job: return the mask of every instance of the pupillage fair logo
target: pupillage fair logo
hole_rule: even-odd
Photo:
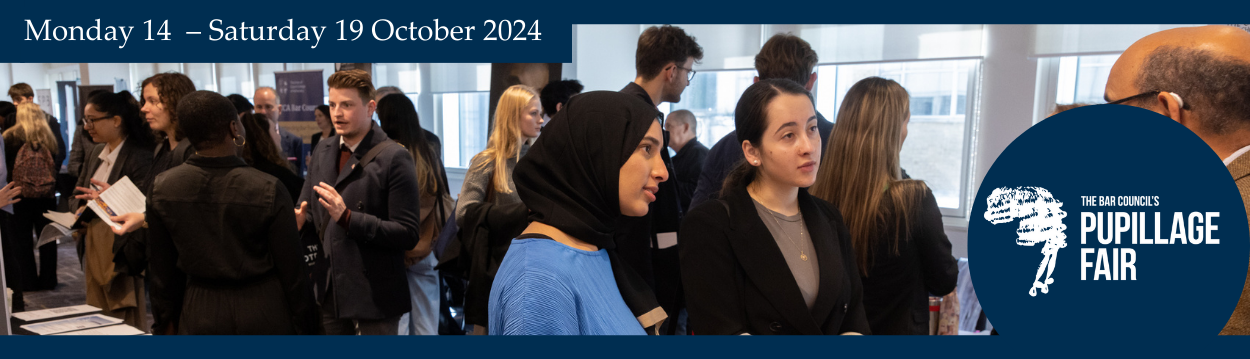
[[[1066,227],[1062,220],[1068,214],[1061,209],[1063,203],[1054,198],[1048,190],[1040,187],[1001,187],[993,190],[987,198],[987,209],[983,216],[986,220],[995,225],[1019,220],[1020,224],[1016,232],[1018,236],[1015,240],[1016,244],[1022,246],[1034,246],[1039,243],[1045,243],[1041,251],[1043,257],[1036,273],[1034,282],[1029,290],[1029,296],[1036,296],[1039,288],[1043,294],[1049,293],[1049,285],[1054,283],[1053,274],[1058,250],[1067,246],[1065,231]],[[1042,280],[1043,272],[1047,277]]]

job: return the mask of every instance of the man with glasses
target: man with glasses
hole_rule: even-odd
[[[1244,155],[1250,148],[1250,33],[1232,26],[1204,26],[1171,29],[1149,35],[1137,41],[1122,54],[1111,69],[1104,95],[1108,103],[1129,105],[1147,109],[1171,118],[1195,133],[1224,161],[1237,185],[1250,214],[1250,156]],[[1250,278],[1248,278],[1239,302],[1230,319],[1222,331],[1222,335],[1250,335]]]
[[[668,151],[661,151],[661,155],[670,175],[670,180],[660,183],[656,201],[651,204],[647,215],[643,217],[623,217],[615,234],[619,257],[641,275],[654,290],[658,301],[669,317],[661,329],[668,334],[674,334],[676,327],[672,324],[683,304],[675,233],[679,229],[682,213],[677,192],[675,171]],[[694,64],[703,57],[703,48],[681,28],[665,25],[646,29],[639,37],[636,53],[636,78],[619,92],[637,95],[653,106],[666,102],[676,103],[680,101],[682,93],[695,77]],[[669,133],[664,132],[665,146],[669,141]],[[643,323],[648,328],[654,323]]]

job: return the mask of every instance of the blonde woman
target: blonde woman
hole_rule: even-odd
[[[15,237],[20,239],[16,257],[17,265],[21,266],[26,290],[53,290],[57,284],[56,269],[56,244],[48,244],[38,248],[40,255],[40,265],[37,277],[32,244],[34,235],[50,222],[41,214],[55,208],[54,188],[57,165],[54,161],[59,151],[55,136],[48,124],[46,114],[34,102],[25,102],[17,105],[16,121],[14,126],[3,132],[6,162],[10,181],[23,188],[21,202],[14,204],[13,228]]]
[[[474,156],[465,177],[455,210],[456,219],[462,244],[468,249],[474,267],[470,270],[465,307],[466,323],[475,325],[475,334],[484,334],[487,323],[487,301],[494,273],[507,250],[509,241],[527,225],[527,211],[515,190],[512,174],[517,162],[527,151],[539,133],[544,122],[539,94],[533,87],[515,84],[504,91],[497,105],[494,125],[485,150]]]
[[[852,86],[841,105],[827,150],[829,162],[821,166],[816,182],[810,189],[810,193],[835,205],[842,214],[851,236],[853,249],[862,275],[864,308],[873,334],[922,335],[928,332],[928,295],[944,296],[956,288],[957,264],[951,253],[951,244],[944,233],[940,211],[932,191],[920,180],[906,179],[900,168],[900,153],[910,118],[908,92],[895,81],[872,76]]]

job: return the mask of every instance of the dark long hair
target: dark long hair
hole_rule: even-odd
[[[248,164],[254,166],[257,159],[269,162],[283,168],[289,168],[289,164],[281,154],[272,139],[267,130],[269,121],[264,114],[245,113],[241,118],[246,134],[246,142],[241,155]]]
[[[330,121],[334,121],[330,114],[328,105],[323,104],[319,105],[315,108],[316,111],[321,113],[327,117]],[[332,123],[331,126],[330,137],[338,134],[334,128]],[[317,128],[320,129],[320,127]]]
[[[441,160],[434,155],[434,150],[426,139],[414,105],[406,95],[400,94],[390,94],[378,101],[377,112],[381,126],[387,136],[404,146],[411,154],[414,159],[419,187],[422,192],[441,199],[448,191],[445,174]]]
[[[741,141],[747,141],[758,148],[768,124],[766,115],[769,104],[779,95],[783,94],[798,95],[804,95],[814,100],[811,94],[803,87],[791,80],[774,78],[760,81],[747,88],[738,102],[735,109],[735,121],[736,135],[740,145]],[[756,179],[758,172],[758,167],[748,165],[744,159],[738,163],[726,178],[721,191],[721,196],[725,196],[732,190],[746,186]]]
[[[119,116],[122,120],[121,132],[126,139],[127,144],[141,148],[154,148],[155,140],[153,133],[140,110],[140,104],[129,91],[124,90],[118,93],[106,92],[100,92],[88,98],[87,103],[92,105],[96,111],[104,113],[110,116]]]

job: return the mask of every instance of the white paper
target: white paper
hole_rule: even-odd
[[[58,240],[65,240],[67,241],[72,237],[70,236],[71,230],[58,223],[50,223],[41,230],[38,240],[35,245],[35,249],[49,243],[53,243]]]
[[[65,316],[95,312],[99,311],[102,309],[88,305],[78,305],[68,307],[54,308],[16,313],[13,314],[13,317],[27,322]]]
[[[677,232],[667,232],[665,233],[656,233],[658,249],[665,249],[677,245]]]
[[[73,213],[65,212],[56,212],[50,211],[43,214],[44,217],[50,220],[67,228],[72,228],[77,220],[78,216]]]
[[[119,180],[104,191],[100,192],[99,199],[94,201],[88,201],[87,206],[93,210],[106,224],[116,229],[121,229],[120,225],[112,221],[110,217],[128,213],[145,213],[146,198],[127,176]]]
[[[22,325],[21,328],[39,335],[46,335],[93,328],[118,324],[123,322],[123,320],[106,316],[101,314],[92,314],[83,316],[41,323]]]
[[[55,334],[52,335],[107,335],[128,336],[145,334],[144,332],[134,327],[124,324],[119,324],[91,329]]]

